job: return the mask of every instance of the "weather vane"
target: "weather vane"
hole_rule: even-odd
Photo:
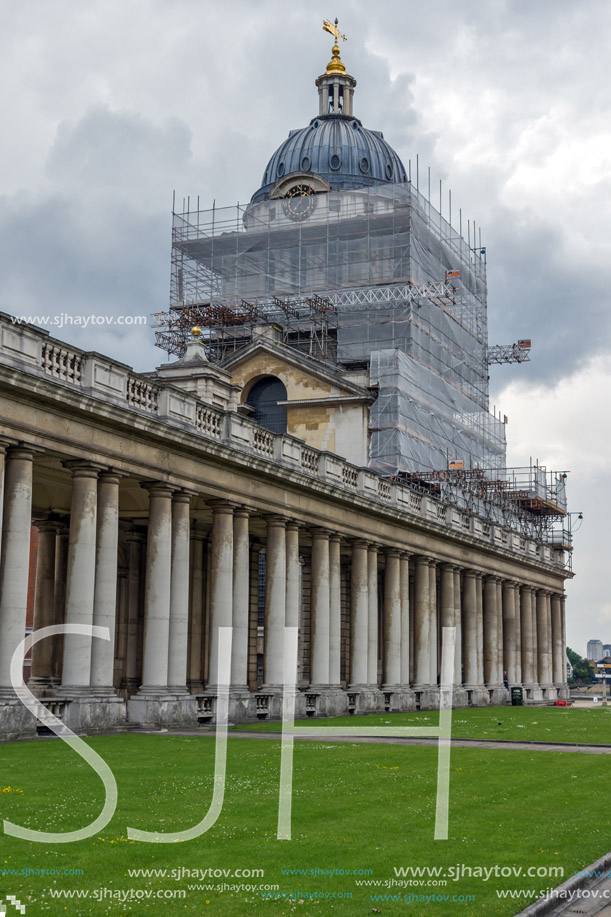
[[[333,35],[335,41],[332,50],[332,58],[327,67],[327,74],[341,73],[345,72],[345,67],[340,57],[340,49],[338,43],[339,38],[346,42],[346,36],[339,31],[338,24],[338,20],[336,17],[334,25],[330,20],[323,20],[323,30]]]
[[[323,20],[323,29],[333,35],[335,39],[336,43],[340,38],[344,41],[347,41],[346,36],[339,31],[338,24],[338,20],[336,17],[334,25],[330,20]]]

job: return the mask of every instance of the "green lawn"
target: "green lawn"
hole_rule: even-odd
[[[452,737],[457,738],[475,738],[487,740],[504,739],[527,741],[548,741],[611,744],[611,707],[590,708],[522,707],[508,706],[460,709],[454,710],[452,721]],[[298,721],[296,725],[316,727],[345,726],[438,726],[438,713],[434,711],[422,711],[408,714],[394,714],[307,719]],[[235,727],[240,730],[281,731],[282,724],[263,721],[252,725]]]
[[[495,867],[564,867],[566,878],[611,848],[611,830],[600,817],[608,799],[609,758],[571,753],[461,749],[452,750],[449,840],[433,842],[437,752],[432,748],[311,743],[295,745],[292,841],[276,840],[280,749],[278,742],[232,738],[229,743],[226,800],[218,822],[208,833],[186,844],[156,845],[126,841],[127,827],[166,831],[186,829],[203,817],[211,798],[214,746],[212,738],[122,735],[87,740],[112,768],[119,786],[119,802],[114,818],[101,835],[79,843],[46,846],[1,835],[1,869],[84,869],[84,876],[2,876],[0,898],[12,893],[27,903],[26,917],[38,915],[230,915],[337,914],[513,915],[526,904],[497,899],[496,889],[542,889],[558,885],[562,878],[465,878],[442,887],[357,887],[355,876],[285,875],[282,870],[372,870],[367,880],[395,880],[394,867]],[[101,811],[101,783],[93,771],[62,742],[51,740],[0,746],[0,800],[3,818],[41,830],[69,830],[85,824]],[[63,900],[52,898],[49,890],[100,889],[186,890],[186,898],[165,901]],[[262,878],[129,877],[128,869],[179,869],[265,869]],[[197,885],[221,883],[280,886],[280,892],[305,894],[302,906],[288,899],[262,900],[260,891],[188,889]],[[371,894],[474,895],[473,903],[371,901]],[[307,900],[314,893],[352,893],[352,899]]]

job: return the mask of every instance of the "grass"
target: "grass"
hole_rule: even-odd
[[[209,832],[186,844],[156,845],[127,841],[127,826],[162,831],[186,829],[203,818],[212,796],[214,741],[201,737],[121,735],[87,740],[110,765],[118,782],[119,800],[114,818],[97,837],[65,845],[44,845],[0,835],[0,869],[83,869],[84,875],[0,876],[0,899],[11,893],[27,903],[27,915],[229,915],[337,914],[430,915],[514,914],[526,905],[497,898],[497,889],[550,889],[563,879],[465,878],[442,887],[358,887],[354,875],[285,875],[282,870],[369,869],[368,881],[395,879],[394,867],[410,866],[564,867],[566,878],[611,848],[611,830],[600,813],[605,811],[609,765],[608,758],[568,752],[452,750],[449,840],[433,841],[437,754],[433,748],[311,743],[295,746],[292,841],[276,840],[280,747],[277,741],[230,739],[225,803],[218,821]],[[84,825],[99,813],[102,801],[101,784],[95,773],[60,740],[0,745],[0,803],[3,818],[40,830],[69,830]],[[186,898],[163,901],[132,901],[52,898],[49,890],[93,890],[186,890]],[[128,869],[180,869],[265,869],[261,878],[129,877]],[[473,903],[371,901],[371,893],[473,895]],[[286,898],[263,900],[260,891],[197,889],[197,885],[219,884],[279,885],[281,893],[303,893],[303,905]],[[308,900],[306,893],[352,893],[352,899]]]
[[[452,721],[452,738],[472,738],[486,740],[504,739],[525,741],[568,742],[604,744],[611,744],[611,707],[594,708],[518,707],[508,706],[460,709],[454,710]],[[298,721],[299,726],[323,727],[340,726],[438,726],[438,713],[434,711],[421,711],[412,713],[308,719]],[[282,723],[262,722],[234,728],[241,730],[270,731],[281,731]]]

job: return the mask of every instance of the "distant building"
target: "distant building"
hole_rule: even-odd
[[[610,647],[603,645],[601,640],[596,639],[588,641],[587,648],[586,658],[595,662],[600,661],[607,652]]]

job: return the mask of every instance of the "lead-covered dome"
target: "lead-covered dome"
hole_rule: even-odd
[[[329,184],[331,190],[356,189],[376,185],[407,181],[406,171],[400,158],[384,138],[382,133],[364,128],[359,120],[351,116],[333,113],[315,117],[306,128],[292,131],[270,159],[264,173],[261,186],[251,199],[253,203],[267,199],[276,184],[291,173],[311,174],[319,176]]]

